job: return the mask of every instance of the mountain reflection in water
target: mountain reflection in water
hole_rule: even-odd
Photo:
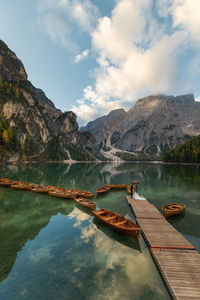
[[[168,294],[146,247],[140,247],[138,242],[130,237],[122,235],[94,219],[90,211],[85,210],[70,200],[60,200],[44,194],[38,194],[25,191],[17,191],[0,187],[0,299],[29,299],[93,299],[97,300],[104,299],[132,299],[133,295],[135,299],[169,299]],[[161,211],[162,205],[175,202],[186,205],[185,215],[168,221],[200,251],[200,184],[200,168],[193,166],[174,166],[157,164],[129,163],[120,164],[112,163],[84,163],[69,165],[61,163],[55,164],[49,163],[47,164],[33,164],[0,166],[1,177],[42,184],[47,184],[60,187],[86,190],[92,192],[105,184],[130,184],[134,178],[139,180],[138,191]],[[124,216],[132,214],[125,198],[127,191],[112,191],[94,199],[98,208],[103,208],[114,211]]]

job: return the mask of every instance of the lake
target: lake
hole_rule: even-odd
[[[78,207],[73,200],[64,200],[46,195],[0,187],[0,300],[31,299],[43,300],[50,299],[93,299],[97,300],[104,299],[108,300],[129,299],[170,299],[169,295],[146,246],[141,236],[138,241],[130,237],[121,235],[97,221],[88,210]],[[168,221],[200,251],[200,166],[183,166],[137,163],[126,163],[122,164],[108,163],[82,163],[70,165],[59,163],[49,163],[47,164],[36,164],[0,166],[1,177],[6,177],[11,179],[70,188],[76,188],[93,192],[105,184],[130,184],[133,179],[139,179],[138,192],[145,197],[161,211],[162,205],[175,202],[186,205],[185,215],[175,217]],[[116,212],[135,221],[125,196],[127,191],[111,191],[94,199],[98,209],[102,207]]]

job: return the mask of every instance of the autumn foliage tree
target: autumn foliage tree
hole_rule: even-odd
[[[8,139],[8,134],[7,130],[4,130],[2,136],[4,142],[7,143],[8,143],[9,137]]]

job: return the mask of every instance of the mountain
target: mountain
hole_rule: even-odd
[[[124,119],[126,115],[126,112],[122,109],[118,109],[110,112],[107,116],[103,116],[99,118],[94,121],[88,123],[87,126],[81,128],[82,131],[88,131],[95,137],[99,144],[99,148],[101,148],[106,151],[110,149],[110,136],[112,132],[116,129],[114,128],[119,127],[119,126]]]
[[[200,103],[196,102],[192,94],[178,96],[152,95],[138,100],[135,105],[130,108],[128,112],[121,110],[114,110],[106,116],[104,116],[87,124],[87,126],[81,128],[81,130],[86,130],[93,134],[102,150],[114,149],[115,151],[120,157],[125,158],[129,156],[133,159],[139,154],[146,157],[159,157],[166,151],[172,148],[178,144],[183,143],[192,137],[200,134],[200,121],[199,117],[200,113]]]
[[[79,160],[100,160],[104,158],[100,152],[95,138],[89,133],[80,133],[78,127],[75,114],[71,111],[63,112],[55,107],[53,103],[45,94],[41,89],[34,87],[28,79],[25,69],[22,63],[12,51],[7,46],[4,42],[0,40],[0,160],[16,161],[21,160],[66,160],[70,159]]]

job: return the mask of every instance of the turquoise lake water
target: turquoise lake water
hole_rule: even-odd
[[[79,208],[72,200],[62,200],[46,195],[0,187],[0,300],[30,299],[44,300],[55,299],[123,300],[134,299],[170,299],[166,289],[151,257],[149,251],[142,238],[137,241],[130,237],[121,235],[97,221],[88,210]],[[168,221],[200,251],[200,168],[196,166],[182,166],[134,163],[117,164],[107,163],[85,163],[69,165],[68,164],[35,164],[19,166],[0,166],[0,177],[6,177],[11,179],[70,188],[76,188],[93,192],[104,184],[114,183],[118,184],[123,183],[130,184],[133,179],[139,179],[138,193],[144,196],[160,210],[163,204],[175,202],[186,205],[185,215],[173,218]],[[98,208],[104,208],[115,211],[133,220],[134,218],[125,198],[126,191],[111,191],[105,195],[94,198]]]

